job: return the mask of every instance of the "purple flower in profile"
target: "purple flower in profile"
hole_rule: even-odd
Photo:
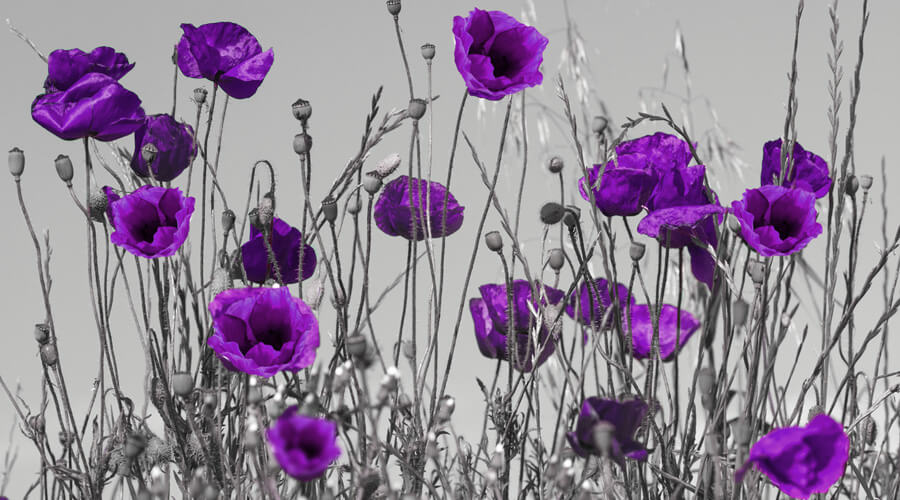
[[[155,179],[159,181],[170,181],[174,179],[189,166],[196,154],[196,147],[193,128],[187,124],[176,121],[170,114],[159,114],[146,117],[145,121],[135,132],[135,147],[130,166],[140,176],[145,178],[151,175]],[[146,162],[143,157],[143,147],[148,144],[152,144],[157,148],[157,153],[148,171]]]
[[[205,78],[218,84],[229,96],[239,99],[248,98],[255,94],[272,65],[274,60],[273,49],[263,52],[256,38],[242,26],[229,22],[217,22],[196,27],[187,23],[180,25],[184,33],[177,46],[177,64],[185,76],[193,78]]]
[[[716,204],[704,204],[706,205],[683,206],[661,209],[652,212],[642,219],[637,228],[639,233],[656,238],[661,245],[676,249],[687,248],[691,258],[692,273],[700,281],[712,289],[716,265],[714,259],[707,249],[707,245],[715,249],[717,245],[715,226],[716,220],[726,209]]]
[[[374,206],[374,222],[386,235],[403,237],[407,239],[421,241],[426,237],[423,219],[427,219],[432,237],[436,238],[453,234],[462,226],[464,207],[460,205],[452,194],[441,184],[433,181],[429,184],[426,180],[401,176],[383,186],[383,190]],[[447,206],[446,217],[446,227],[442,226],[444,217],[443,209],[446,197]],[[410,200],[414,208],[415,220],[411,218]],[[415,225],[415,234],[413,237],[413,225]],[[412,188],[412,197],[409,196]]]
[[[735,481],[740,482],[750,467],[754,466],[769,478],[772,483],[783,493],[794,498],[807,498],[816,493],[825,493],[842,477],[849,454],[850,441],[841,424],[824,414],[819,414],[810,420],[805,427],[791,427],[776,429],[764,436],[751,447],[747,462],[735,472]]]
[[[208,307],[213,321],[214,333],[209,337],[207,342],[225,367],[231,370],[264,377],[270,377],[281,371],[296,372],[311,365],[314,361],[319,343],[319,332],[317,320],[309,306],[298,298],[292,296],[287,287],[260,287],[228,289],[217,294]]]
[[[98,73],[106,75],[116,80],[120,79],[134,67],[134,63],[129,63],[127,56],[110,47],[102,46],[94,49],[90,53],[86,53],[79,49],[61,49],[52,51],[48,58],[48,75],[44,84],[45,91],[49,93],[67,90],[85,75],[89,73]]]
[[[745,191],[742,200],[737,200],[732,203],[732,211],[741,225],[741,233],[745,242],[763,256],[788,255],[801,250],[822,232],[822,226],[816,222],[815,195],[808,191],[773,185],[769,185]]]
[[[549,40],[531,26],[524,25],[502,11],[484,11],[476,8],[469,13],[468,17],[455,16],[453,22],[453,32],[455,40],[455,63],[471,95],[491,100],[498,100],[527,88],[541,84],[543,77],[540,69],[543,59],[543,52]]]
[[[47,93],[36,97],[32,104],[32,117],[36,122],[61,139],[70,140],[92,137],[101,141],[111,141],[125,136],[135,131],[143,122],[145,115],[137,95],[121,86],[115,78],[99,73],[88,73],[65,91]]]
[[[148,186],[143,186],[122,198],[109,187],[103,188],[108,199],[107,217],[114,230],[110,237],[111,242],[123,248],[134,255],[147,258],[165,257],[174,255],[188,237],[190,218],[194,210],[195,201],[194,197],[184,197],[180,189]]]
[[[659,335],[660,359],[671,360],[677,352],[699,328],[700,324],[690,313],[682,309],[679,316],[678,308],[665,303],[661,308],[658,322]],[[635,359],[645,359],[650,357],[653,334],[653,325],[650,310],[647,305],[631,306],[631,319],[630,326],[632,334],[633,355]],[[676,339],[679,343],[676,349]]]
[[[271,446],[274,457],[285,472],[294,478],[303,481],[309,481],[322,476],[327,469],[341,454],[337,441],[337,425],[330,420],[306,416],[298,413],[297,406],[288,407],[265,434]]]
[[[627,287],[618,283],[614,289],[607,280],[600,278],[595,280],[590,284],[584,281],[580,284],[577,295],[573,296],[566,307],[566,313],[583,325],[598,328],[610,325],[613,317],[611,311],[614,304],[613,290],[615,290],[615,299],[619,302],[620,318],[628,303],[634,304],[634,298],[629,292]]]
[[[482,298],[474,298],[470,300],[469,307],[473,319],[477,344],[483,355],[489,358],[510,361],[507,349],[507,336],[510,326],[516,338],[518,363],[514,368],[527,372],[542,364],[555,351],[555,342],[545,324],[540,327],[536,342],[539,347],[543,346],[533,363],[534,351],[531,332],[535,320],[530,312],[529,303],[536,311],[541,309],[532,294],[531,286],[527,280],[514,280],[512,284],[513,292],[513,310],[510,315],[506,285],[492,284],[482,285],[479,289]],[[544,285],[544,297],[540,303],[558,304],[564,298],[565,292]]]
[[[650,212],[657,210],[675,207],[706,205],[711,203],[710,199],[717,200],[716,195],[706,188],[704,183],[705,177],[705,166],[701,165],[683,166],[660,172],[658,181],[648,203]]]
[[[284,284],[297,283],[299,278],[300,246],[303,240],[301,232],[277,217],[273,219],[272,230],[269,239]],[[278,275],[273,268],[268,255],[263,233],[251,226],[250,239],[242,245],[241,250],[243,264],[248,280],[255,283],[263,283],[270,278],[274,278]],[[309,246],[303,243],[303,280],[309,279],[314,272],[317,262],[317,258],[314,250]]]
[[[659,171],[666,171],[683,167],[690,163],[692,156],[688,143],[673,135],[661,132],[622,142],[616,148],[616,155],[620,157],[630,155],[637,155],[644,158],[649,168]]]
[[[647,158],[641,154],[619,156],[616,160],[607,162],[598,186],[598,178],[603,165],[596,165],[589,171],[587,179],[582,178],[579,183],[579,188],[581,195],[587,202],[591,197],[587,190],[589,186],[593,190],[594,205],[606,216],[630,216],[637,215],[645,207],[657,183],[657,173],[652,169],[648,167]]]
[[[647,450],[634,439],[634,434],[642,422],[648,410],[647,404],[640,400],[634,399],[621,402],[597,397],[590,397],[584,400],[576,425],[575,430],[567,433],[567,440],[577,454],[585,458],[590,455],[607,456],[624,466],[624,458],[643,460],[647,458]]]
[[[813,153],[804,150],[799,143],[794,143],[788,174],[782,185],[786,187],[797,188],[814,193],[816,198],[821,198],[827,195],[832,183],[828,166],[824,159]],[[778,184],[781,177],[782,138],[767,142],[764,146],[761,173],[761,186]]]

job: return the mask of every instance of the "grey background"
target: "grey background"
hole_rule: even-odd
[[[299,223],[301,192],[291,140],[298,128],[289,106],[299,96],[313,102],[312,133],[315,139],[313,200],[317,204],[328,184],[356,150],[371,95],[380,84],[385,86],[382,109],[406,107],[407,91],[391,19],[380,0],[347,2],[176,2],[155,4],[109,1],[43,4],[10,2],[0,7],[0,17],[8,18],[46,53],[58,48],[113,46],[138,64],[121,82],[140,96],[148,113],[169,112],[172,102],[170,53],[181,34],[179,24],[230,20],[249,28],[264,48],[275,47],[275,64],[255,97],[229,103],[220,174],[231,203],[242,207],[250,165],[259,158],[272,160],[280,176],[279,212],[288,222]],[[757,184],[762,143],[782,134],[796,4],[784,1],[621,1],[571,0],[568,7],[583,38],[591,69],[590,86],[606,103],[615,122],[637,114],[651,87],[660,87],[667,67],[671,92],[685,94],[675,43],[676,25],[684,35],[693,93],[712,102],[725,133],[739,146],[738,157],[747,164],[742,179],[719,165],[709,165],[721,199],[728,202]],[[97,365],[97,338],[88,306],[83,222],[51,165],[57,153],[69,154],[77,164],[75,186],[83,186],[81,143],[60,141],[30,120],[29,104],[40,91],[47,68],[25,44],[4,29],[0,39],[3,91],[0,100],[0,142],[3,148],[20,147],[26,151],[27,165],[23,179],[26,201],[39,232],[49,228],[52,247],[53,301],[61,352],[77,413],[86,406]],[[43,316],[33,250],[15,200],[14,182],[0,181],[0,226],[3,232],[0,308],[4,323],[0,373],[9,384],[21,383],[26,402],[39,402],[40,366],[31,326]],[[889,176],[893,170],[900,104],[897,89],[900,3],[872,0],[856,140],[856,169],[876,176],[874,195],[882,195],[877,165],[886,154]],[[537,209],[545,200],[557,197],[556,184],[543,167],[548,155],[559,154],[566,158],[569,194],[574,189],[574,157],[567,138],[552,127],[543,143],[537,131],[538,102],[560,111],[554,88],[566,36],[562,2],[546,1],[480,1],[479,8],[504,10],[520,19],[533,8],[535,26],[551,40],[544,60],[544,85],[529,91],[529,167],[522,230],[533,267],[539,259]],[[453,63],[452,16],[467,14],[473,4],[458,1],[406,0],[401,21],[418,94],[424,97],[425,69],[417,47],[428,41],[437,46],[433,78],[434,93],[442,96],[433,106],[435,174],[444,178],[454,119],[463,87]],[[825,0],[807,2],[799,47],[799,141],[808,149],[827,157],[827,79],[828,23]],[[453,192],[466,208],[467,224],[450,241],[448,298],[458,301],[462,275],[485,194],[467,150],[460,146]],[[479,415],[457,423],[468,436],[476,431],[483,405],[474,382],[474,376],[489,377],[494,365],[477,354],[466,311],[449,392],[458,395],[458,415]],[[469,100],[463,126],[489,164],[495,157],[504,103]],[[120,366],[127,367],[126,391],[139,395],[144,363],[126,310],[119,310],[115,333]],[[855,61],[860,2],[846,1],[840,4],[845,70],[842,124],[847,124],[848,84]],[[374,257],[381,268],[373,280],[383,283],[402,269],[403,241],[375,233]],[[19,455],[6,494],[13,499],[22,494],[37,470],[36,454],[20,435],[13,436]],[[868,268],[880,246],[880,205],[873,203],[862,236],[861,267]],[[500,196],[509,205],[513,201],[521,159],[513,148],[507,154]],[[396,150],[406,159],[408,125],[376,148],[366,168]],[[178,114],[193,124],[192,88],[209,83],[179,77]],[[501,279],[494,260],[481,253],[471,287]],[[12,408],[4,397],[0,406],[0,452],[11,446],[5,432],[12,424]],[[702,100],[693,103],[694,131],[708,130],[714,123]],[[811,263],[821,265],[824,245],[821,238],[806,252]],[[390,310],[378,322],[377,330],[393,338]],[[456,313],[453,303],[445,310],[445,328]],[[677,98],[662,96],[671,109],[679,109]],[[865,302],[877,314],[881,299]],[[486,229],[499,227],[492,214]],[[810,332],[818,332],[816,320],[810,319]],[[133,139],[118,141],[131,150]],[[888,193],[889,208],[899,203]],[[656,130],[645,126],[638,135]],[[600,112],[595,104],[587,114]]]

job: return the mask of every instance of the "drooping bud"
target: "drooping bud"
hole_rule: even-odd
[[[548,170],[552,173],[557,174],[561,172],[563,168],[564,164],[562,159],[558,156],[554,156],[549,159],[548,165]]]
[[[47,366],[53,367],[58,361],[58,352],[55,344],[49,342],[44,344],[40,348],[40,356],[43,363]]]
[[[873,183],[873,177],[870,175],[863,175],[859,176],[859,185],[864,191],[868,191],[872,187]]]
[[[55,168],[60,179],[68,185],[70,185],[74,175],[74,171],[72,163],[69,157],[65,155],[59,155],[55,161]]]
[[[310,118],[311,114],[311,104],[307,101],[301,98],[295,101],[292,105],[292,112],[294,117],[298,120],[304,123]]]
[[[860,186],[859,181],[855,175],[851,175],[846,179],[844,187],[846,192],[849,196],[854,197]]]
[[[576,206],[570,205],[566,207],[566,212],[563,218],[564,224],[570,229],[574,228],[579,223],[580,219],[581,210]]]
[[[380,190],[382,186],[382,182],[380,178],[376,175],[370,173],[363,176],[362,185],[366,192],[372,196]]]
[[[545,224],[552,225],[560,222],[565,215],[566,209],[558,203],[552,202],[548,202],[541,207],[540,212],[540,220]]]
[[[498,231],[491,231],[485,234],[485,241],[486,245],[491,251],[498,252],[502,251],[503,245],[503,241],[501,236]]]
[[[602,135],[605,131],[608,125],[608,121],[605,117],[601,116],[595,116],[592,121],[592,130],[595,135]]]
[[[633,241],[630,246],[629,253],[631,260],[636,263],[640,261],[643,257],[645,253],[646,249],[645,244],[637,241]]]
[[[352,215],[358,214],[361,209],[361,203],[358,196],[351,196],[348,202],[347,207],[347,212]]]
[[[227,209],[223,211],[221,220],[224,233],[228,233],[233,229],[236,217],[235,213],[231,209]]]
[[[749,304],[741,298],[737,298],[734,302],[732,306],[732,316],[733,324],[737,326],[741,326],[745,325],[748,317],[749,311]]]
[[[9,151],[8,158],[8,164],[10,173],[16,178],[20,177],[24,170],[25,164],[25,159],[24,152],[20,149],[15,147]]]
[[[207,99],[208,92],[205,88],[199,87],[201,88],[195,88],[193,92],[194,100],[198,105],[202,105]]]
[[[296,154],[301,155],[308,153],[310,151],[312,144],[312,140],[310,135],[304,132],[302,132],[295,135],[293,142],[293,148]]]
[[[765,263],[758,261],[754,261],[749,263],[747,271],[755,285],[761,285],[765,279]]]
[[[347,348],[352,357],[361,357],[366,354],[367,344],[367,340],[364,335],[358,334],[347,337]]]
[[[559,272],[563,266],[565,262],[565,257],[563,252],[560,248],[551,249],[548,260],[549,265],[554,271]]]
[[[398,16],[401,10],[401,0],[386,0],[386,6],[389,13],[394,16]]]
[[[402,160],[398,153],[392,153],[379,162],[376,167],[375,171],[380,178],[384,179],[395,171],[400,165]]]
[[[50,332],[49,325],[45,323],[36,323],[34,330],[34,337],[37,342],[42,345],[46,344],[50,339]]]
[[[337,204],[334,199],[329,197],[322,201],[321,207],[324,217],[327,222],[332,223],[336,221],[337,215]]]
[[[175,394],[183,398],[189,396],[192,392],[194,388],[194,382],[193,377],[190,373],[184,372],[174,373],[172,377],[172,386]]]
[[[427,61],[431,61],[435,56],[436,50],[434,44],[426,43],[421,46],[421,53],[423,58]]]
[[[99,189],[92,189],[88,199],[88,205],[90,217],[97,222],[103,222],[108,205],[108,198],[105,192]]]
[[[425,100],[419,98],[415,98],[410,100],[407,110],[408,114],[413,120],[417,120],[421,119],[424,115],[427,108],[427,104]]]

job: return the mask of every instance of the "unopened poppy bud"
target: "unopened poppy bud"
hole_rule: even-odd
[[[736,234],[740,234],[741,228],[740,222],[731,212],[727,216],[727,223],[730,230]]]
[[[324,217],[327,222],[332,223],[336,221],[337,215],[337,204],[334,199],[329,197],[322,201],[321,207]]]
[[[189,373],[185,372],[174,373],[172,380],[172,384],[173,390],[176,395],[184,398],[192,393],[194,386],[193,376]]]
[[[750,427],[744,419],[739,419],[732,424],[731,428],[732,434],[736,443],[741,446],[745,446],[749,445],[750,437]]]
[[[421,46],[421,53],[423,58],[427,61],[431,61],[435,56],[436,50],[434,45],[430,43],[426,43]]]
[[[47,366],[54,366],[58,361],[58,352],[55,344],[49,342],[44,344],[40,348],[40,356],[43,363]]]
[[[339,394],[344,390],[350,378],[349,372],[343,366],[339,366],[335,368],[334,374],[332,380],[332,391]]]
[[[208,92],[205,88],[199,87],[201,88],[195,88],[193,92],[194,100],[198,105],[202,105],[207,99]]]
[[[557,174],[561,172],[563,168],[564,164],[562,159],[558,156],[554,156],[549,159],[548,165],[548,170],[552,173]]]
[[[412,361],[415,357],[415,350],[412,342],[408,341],[403,341],[401,345],[402,352],[405,358]]]
[[[346,297],[344,292],[339,288],[338,288],[333,291],[332,298],[332,305],[336,308],[340,308],[344,306],[346,302]]]
[[[259,203],[258,211],[259,221],[262,226],[266,228],[270,228],[273,222],[274,216],[274,199],[268,196],[264,196]]]
[[[141,454],[145,449],[147,442],[145,436],[139,433],[132,433],[127,436],[125,444],[124,453],[126,457],[133,458]]]
[[[221,220],[224,233],[227,233],[233,229],[236,217],[235,213],[231,209],[227,209],[223,211]]]
[[[409,116],[414,120],[418,120],[422,118],[426,112],[427,104],[425,100],[416,98],[410,100],[407,110]]]
[[[750,276],[753,283],[757,285],[761,285],[765,278],[765,267],[764,263],[758,261],[754,261],[749,263],[747,272]]]
[[[401,10],[401,0],[386,0],[386,6],[389,13],[394,16],[398,16]]]
[[[37,342],[42,345],[47,343],[50,339],[50,332],[49,325],[45,323],[39,323],[35,324],[34,333],[34,337]]]
[[[741,326],[745,325],[748,317],[749,311],[749,304],[741,298],[737,298],[734,302],[732,306],[732,316],[733,324],[737,326]]]
[[[378,163],[375,171],[380,178],[384,179],[395,171],[400,165],[402,160],[398,153],[392,153]]]
[[[302,132],[295,135],[293,142],[293,148],[296,154],[301,155],[308,153],[312,145],[312,141],[311,136],[304,132]]]
[[[55,161],[55,168],[60,179],[68,185],[70,185],[74,175],[73,165],[69,157],[65,155],[59,155]]]
[[[108,205],[108,197],[101,189],[92,189],[88,199],[88,205],[90,217],[97,222],[102,222],[104,219]]]
[[[598,135],[602,135],[605,131],[608,125],[608,121],[605,117],[601,116],[595,116],[592,121],[592,130],[594,134]]]
[[[292,105],[292,112],[294,117],[298,120],[302,122],[306,122],[310,118],[311,114],[311,104],[307,101],[301,98],[295,101]]]
[[[566,212],[565,208],[560,204],[553,202],[548,202],[541,207],[540,212],[540,219],[544,224],[551,225],[555,224],[561,221]]]
[[[712,394],[715,388],[716,376],[715,370],[707,366],[701,369],[698,374],[698,384],[702,394]]]
[[[433,432],[428,432],[426,439],[424,454],[428,457],[434,460],[438,460],[439,454],[437,444],[437,435]]]
[[[850,177],[846,179],[844,188],[846,193],[851,197],[855,196],[855,195],[859,188],[859,181],[855,175],[850,175]]]
[[[875,421],[871,416],[867,416],[863,423],[862,430],[863,441],[869,445],[873,445],[877,437],[877,425]]]
[[[72,434],[65,430],[61,430],[58,434],[58,438],[61,446],[68,448],[74,441]]]
[[[267,412],[269,417],[273,419],[279,418],[283,413],[286,407],[283,397],[278,394],[276,394],[269,402],[267,406]]]
[[[34,432],[38,434],[44,434],[46,427],[46,421],[43,415],[38,414],[31,417],[30,416],[29,425]]]
[[[210,286],[210,291],[211,297],[214,297],[220,293],[233,287],[233,282],[230,274],[225,268],[219,267],[214,270],[213,273]]]
[[[629,253],[630,257],[633,262],[638,262],[642,259],[644,255],[646,250],[646,245],[640,242],[633,241],[630,246]]]
[[[261,388],[258,386],[250,384],[252,385],[247,389],[247,402],[252,405],[256,405],[260,403],[263,399],[263,394]]]
[[[380,178],[376,175],[371,174],[367,174],[363,177],[362,184],[365,191],[371,195],[376,194],[380,190],[382,186],[382,182]]]
[[[490,469],[494,471],[500,471],[504,470],[505,462],[504,453],[504,449],[502,445],[498,444],[495,449],[488,464]]]
[[[449,421],[455,409],[455,399],[450,396],[445,396],[440,402],[437,409],[436,416],[438,423],[444,424]]]
[[[864,191],[868,191],[872,187],[873,183],[873,177],[870,175],[863,175],[859,176],[859,185]]]
[[[23,173],[25,165],[25,159],[24,152],[20,149],[15,147],[9,151],[8,158],[8,164],[10,173],[17,178]]]
[[[399,394],[396,401],[399,408],[403,410],[408,410],[412,407],[412,402],[409,397],[405,394]]]
[[[358,214],[361,208],[361,203],[358,196],[351,196],[348,202],[347,208],[347,212],[352,215]]]
[[[367,346],[367,341],[365,337],[360,334],[358,334],[347,337],[347,348],[352,357],[359,357],[363,356],[366,352]]]
[[[808,412],[807,419],[811,420],[817,416],[825,413],[825,410],[823,406],[818,404],[811,407]]]
[[[147,143],[142,147],[141,152],[141,156],[145,164],[149,166],[153,163],[156,158],[158,154],[158,149],[156,145],[152,143]]]
[[[498,231],[489,231],[485,236],[485,241],[486,245],[491,251],[498,252],[502,251],[503,245],[503,241],[501,236]]]
[[[548,261],[549,265],[554,271],[559,272],[563,266],[565,262],[564,254],[562,250],[558,248],[554,248],[550,252]]]
[[[563,217],[563,221],[566,226],[570,229],[578,225],[580,218],[581,211],[578,207],[571,205],[566,207],[565,213]]]

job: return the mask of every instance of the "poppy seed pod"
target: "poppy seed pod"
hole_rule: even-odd
[[[293,148],[296,154],[301,155],[308,153],[311,148],[312,144],[312,140],[310,135],[304,132],[302,132],[295,135],[293,142]]]
[[[294,117],[298,120],[304,123],[310,118],[311,114],[311,106],[309,102],[301,98],[295,101],[292,105],[292,112]]]
[[[46,344],[50,339],[50,332],[49,325],[45,323],[39,323],[35,324],[34,333],[34,337],[37,342],[42,345]]]
[[[421,46],[421,51],[423,58],[427,61],[431,61],[435,56],[436,50],[435,45],[430,43],[426,43]]]
[[[501,236],[498,231],[489,231],[485,236],[485,241],[486,245],[491,251],[498,252],[502,251],[503,245],[503,241]]]
[[[157,156],[159,151],[156,145],[152,143],[146,143],[141,149],[141,156],[148,167],[153,163]]]
[[[59,155],[55,160],[55,168],[60,179],[68,185],[70,185],[74,175],[73,165],[69,157],[65,155]]]
[[[558,223],[564,216],[567,210],[561,205],[554,202],[548,202],[541,207],[540,212],[540,219],[544,224],[551,225]]]
[[[595,116],[592,121],[592,130],[594,134],[598,135],[602,135],[605,131],[608,125],[608,121],[605,117],[601,116]]]
[[[762,284],[765,278],[765,266],[763,262],[755,261],[749,263],[747,271],[751,278],[754,284],[758,285]]]
[[[198,105],[202,105],[207,99],[208,92],[205,88],[199,87],[200,88],[195,88],[193,92],[194,100]]]
[[[191,374],[186,372],[180,372],[174,374],[172,378],[172,386],[175,394],[183,398],[189,396],[193,390],[194,386],[193,378]]]
[[[859,175],[859,183],[861,188],[865,191],[869,190],[873,184],[873,177],[870,175]]]
[[[646,247],[642,242],[632,241],[629,251],[630,258],[636,263],[642,259],[645,253]]]
[[[401,10],[401,0],[386,0],[386,6],[389,13],[394,16],[398,16]]]
[[[376,175],[370,174],[366,174],[363,178],[362,183],[363,187],[367,193],[373,196],[380,190],[382,186],[382,182],[380,178]]]
[[[563,266],[565,262],[564,254],[562,250],[558,248],[551,250],[548,259],[549,265],[554,271],[559,272]]]
[[[269,228],[274,220],[274,199],[268,196],[264,196],[259,203],[258,212],[260,224],[264,227]]]
[[[248,218],[251,226],[262,232],[264,229],[260,216],[258,208],[252,208],[248,214]]]
[[[49,342],[44,344],[40,348],[40,356],[43,363],[47,366],[54,366],[58,361],[58,352],[55,344]]]
[[[347,212],[353,215],[358,214],[361,208],[361,203],[358,196],[351,196],[347,206]]]
[[[408,114],[413,120],[417,120],[421,119],[424,115],[427,108],[427,104],[425,100],[419,98],[415,98],[410,100],[407,110]]]
[[[849,196],[854,197],[860,186],[859,181],[855,175],[851,175],[850,177],[846,179],[845,184],[845,191]]]
[[[223,211],[221,220],[224,233],[227,233],[233,229],[236,217],[235,213],[231,209],[227,209]]]
[[[398,153],[392,153],[377,164],[375,171],[376,175],[383,179],[393,173],[400,165],[402,160]]]
[[[561,172],[563,168],[564,164],[562,159],[558,156],[554,156],[549,159],[548,165],[548,170],[552,173],[557,174]]]
[[[25,162],[24,152],[20,149],[15,147],[9,151],[8,158],[8,164],[10,172],[14,177],[18,178],[24,172]]]
[[[362,357],[366,353],[367,345],[367,341],[365,337],[361,334],[357,334],[351,336],[347,338],[347,348],[352,357]]]
[[[564,224],[570,229],[574,228],[579,223],[581,210],[577,207],[572,205],[566,206],[565,213],[563,219]]]
[[[103,222],[108,206],[108,196],[101,189],[92,189],[92,190],[88,199],[88,205],[90,217],[97,222]]]
[[[332,223],[336,220],[337,216],[337,204],[334,199],[329,197],[322,201],[321,207],[324,217],[327,222]]]

